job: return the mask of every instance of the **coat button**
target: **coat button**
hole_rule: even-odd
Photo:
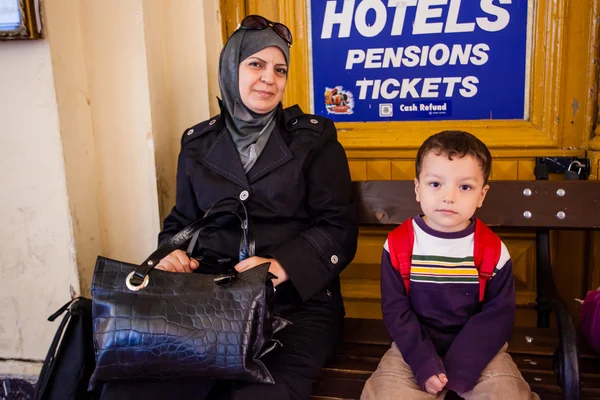
[[[310,121],[311,123],[316,125],[317,123],[318,125],[318,120],[316,119],[311,119]]]
[[[327,289],[326,291],[326,295],[329,297],[332,297],[332,292],[331,294],[330,290]]]
[[[249,192],[246,190],[245,190],[241,192],[239,196],[240,200],[244,201],[248,199],[249,195]]]
[[[298,123],[298,119],[295,119],[291,121],[291,125],[296,125]]]
[[[213,119],[213,121],[212,119],[209,123],[209,126],[211,126],[215,124],[216,122],[217,121]]]
[[[339,259],[337,255],[332,255],[330,259],[331,263],[335,265],[339,262]]]
[[[190,136],[194,133],[194,129],[189,129],[186,134],[188,135],[186,136]]]

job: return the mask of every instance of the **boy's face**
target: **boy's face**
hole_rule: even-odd
[[[416,200],[420,203],[426,224],[436,230],[443,232],[455,232],[465,229],[468,225],[477,208],[481,207],[489,187],[484,181],[482,169],[477,159],[469,155],[460,158],[455,156],[451,161],[445,153],[438,154],[434,151],[430,151],[423,159],[420,176],[415,179],[415,186]]]

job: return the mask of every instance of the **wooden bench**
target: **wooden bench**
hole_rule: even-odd
[[[536,240],[537,304],[537,328],[515,327],[508,349],[525,378],[542,399],[600,399],[600,357],[594,354],[578,335],[567,308],[556,292],[550,260],[549,230],[568,229],[592,230],[600,228],[600,181],[494,181],[484,204],[476,215],[490,226],[516,228],[535,232]],[[333,358],[324,369],[313,390],[313,399],[358,399],[365,382],[378,365],[379,361],[389,346],[390,340],[382,320],[346,318],[343,339]],[[389,226],[390,230],[408,218],[421,212],[415,198],[413,181],[365,181],[354,183],[360,206],[360,225]],[[550,312],[554,314],[557,328],[550,328]]]

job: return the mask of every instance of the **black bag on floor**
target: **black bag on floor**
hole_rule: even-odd
[[[95,366],[95,360],[93,342],[92,317],[92,300],[85,298],[79,297],[64,305],[56,312],[47,319],[53,321],[66,311],[53,340],[42,367],[35,390],[35,400],[91,400],[96,398],[93,393],[87,391],[89,381]]]

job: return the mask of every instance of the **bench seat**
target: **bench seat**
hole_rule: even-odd
[[[327,400],[342,400],[359,399],[364,383],[375,370],[381,358],[389,347],[389,338],[382,320],[346,318],[343,339],[338,347],[334,356],[323,370],[321,376],[314,385],[312,399]],[[553,354],[557,345],[558,335],[554,329],[515,327],[509,345],[509,352],[525,378],[535,392],[544,400],[564,399],[553,370]],[[585,343],[580,342],[580,360],[582,395],[584,399],[600,399],[600,356],[594,354]]]

